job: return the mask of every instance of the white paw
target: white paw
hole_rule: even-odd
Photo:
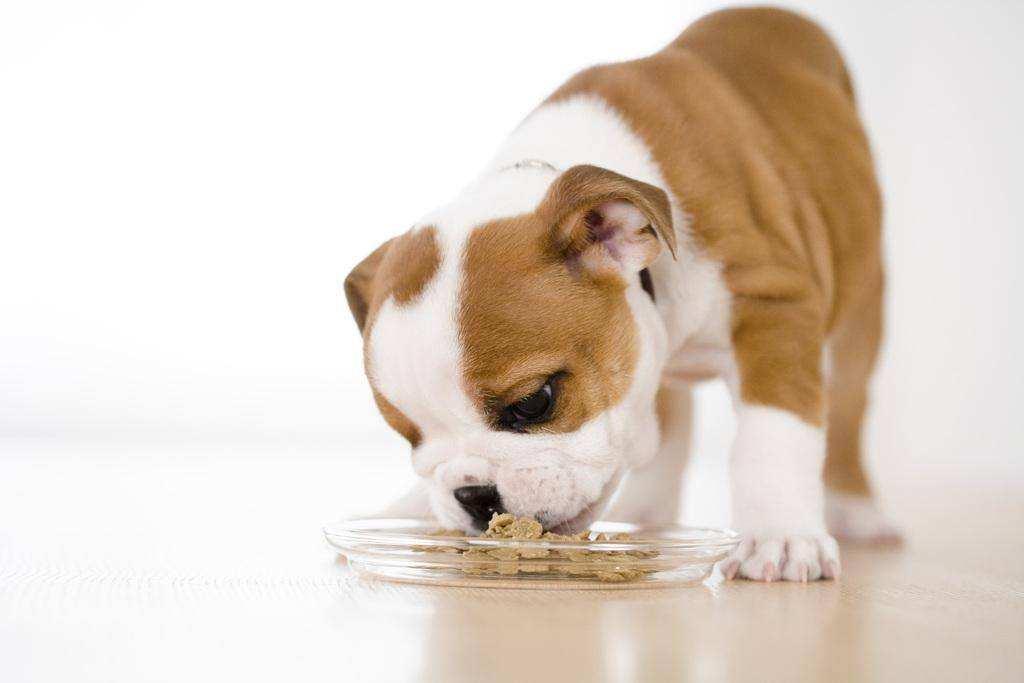
[[[887,544],[898,544],[902,542],[902,534],[877,507],[871,498],[828,492],[826,496],[826,520],[828,529],[833,536],[841,540],[864,543]]]
[[[820,535],[762,536],[746,536],[732,554],[721,562],[720,568],[725,578],[729,580],[739,577],[768,582],[780,580],[805,582],[821,579],[836,579],[840,573],[838,545],[831,536]]]

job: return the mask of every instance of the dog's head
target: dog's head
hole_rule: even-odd
[[[412,444],[414,471],[429,482],[432,509],[443,524],[468,530],[482,528],[495,509],[536,517],[547,528],[566,530],[585,528],[604,506],[626,467],[649,460],[658,444],[654,402],[666,344],[652,304],[639,285],[640,272],[658,256],[664,243],[674,256],[676,245],[667,195],[658,188],[594,166],[575,166],[561,173],[536,169],[500,172],[404,234],[382,245],[354,269],[345,282],[346,297],[364,338],[364,363],[373,394],[385,420]]]

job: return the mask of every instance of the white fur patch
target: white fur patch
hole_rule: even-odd
[[[771,581],[776,580],[804,581],[836,577],[839,572],[838,545],[825,530],[824,509],[824,489],[821,477],[826,445],[824,430],[808,424],[789,412],[776,408],[738,403],[738,427],[731,457],[733,525],[744,537],[740,546],[723,564],[723,573],[729,578],[738,575],[757,580]]]
[[[808,424],[790,412],[766,406],[741,404],[737,410],[738,426],[731,457],[734,526],[742,532],[755,535],[796,534],[818,534],[824,532],[824,490],[821,477],[825,454],[825,431]]]
[[[438,271],[415,301],[400,307],[388,298],[379,311],[368,340],[368,373],[371,381],[385,398],[414,422],[425,437],[435,438],[451,433],[454,426],[462,424],[483,428],[484,424],[458,382],[461,354],[456,325],[456,306],[455,295],[460,277],[457,259],[452,258],[453,244],[443,240],[440,246],[441,262]],[[421,447],[414,454],[413,463],[418,475],[427,476],[445,455]]]
[[[666,184],[658,167],[645,144],[614,109],[598,96],[587,95],[573,97],[538,108],[513,132],[501,147],[488,167],[489,174],[525,159],[540,159],[563,171],[576,164],[590,164],[611,170],[634,179],[664,188]],[[677,231],[683,226],[677,225]]]

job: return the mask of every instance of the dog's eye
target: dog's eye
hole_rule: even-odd
[[[547,421],[550,417],[553,411],[555,403],[555,396],[553,378],[549,378],[540,390],[509,405],[503,409],[499,420],[502,426],[517,431],[523,431],[526,426]]]

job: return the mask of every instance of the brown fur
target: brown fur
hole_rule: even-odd
[[[346,277],[344,288],[349,307],[364,338],[364,364],[368,364],[365,342],[368,338],[377,310],[392,295],[397,306],[404,306],[415,300],[437,272],[440,264],[440,251],[437,243],[436,228],[430,226],[412,230],[383,244],[365,259]],[[389,425],[405,437],[415,447],[420,443],[422,436],[418,427],[405,415],[383,397],[375,387],[371,387],[379,410]]]
[[[460,334],[465,352],[465,382],[481,411],[495,419],[502,407],[539,389],[547,377],[559,373],[557,406],[552,420],[538,429],[553,432],[573,431],[590,418],[615,404],[629,387],[636,359],[635,326],[623,292],[627,284],[608,263],[588,224],[587,213],[606,200],[626,200],[636,205],[653,226],[638,239],[649,239],[652,261],[659,251],[657,232],[674,252],[675,242],[667,196],[659,189],[594,166],[576,166],[560,175],[534,213],[494,221],[474,230],[466,248],[459,323]]]
[[[371,387],[374,399],[382,416],[389,425],[397,432],[407,439],[412,447],[416,448],[422,441],[422,434],[418,426],[392,404],[375,388]]]
[[[386,242],[355,267],[346,278],[344,288],[349,307],[363,335],[367,338],[374,314],[391,295],[399,306],[407,304],[419,295],[436,273],[440,263],[440,251],[437,243],[436,228],[429,226],[413,230]]]
[[[856,111],[849,80],[838,50],[816,25],[788,11],[745,8],[714,13],[695,23],[664,50],[644,59],[592,68],[577,75],[552,96],[553,101],[581,94],[598,94],[612,105],[650,147],[671,189],[692,219],[692,235],[708,255],[722,263],[725,282],[733,294],[732,333],[744,400],[786,409],[817,425],[824,421],[825,397],[820,369],[822,349],[828,333],[850,325],[861,307],[878,308],[878,297],[864,292],[881,292],[880,201],[867,142]],[[879,335],[854,332],[834,348],[837,366],[847,367],[844,388],[862,394]],[[843,435],[859,430],[859,410],[851,407],[838,416]]]

